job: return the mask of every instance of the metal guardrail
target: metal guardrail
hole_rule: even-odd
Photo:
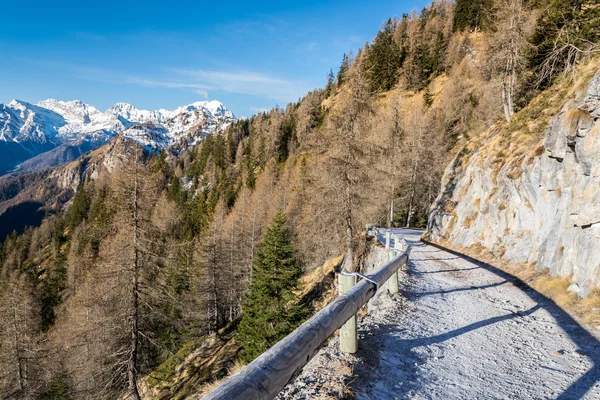
[[[350,327],[356,331],[355,313],[369,301],[382,286],[393,276],[397,280],[397,270],[408,261],[410,247],[406,244],[405,249],[394,257],[376,272],[368,276],[332,302],[275,345],[203,398],[207,400],[229,400],[272,399],[279,393],[290,380],[296,372],[300,371],[318,351],[321,346],[333,333],[344,325],[350,324],[354,319],[354,326]]]

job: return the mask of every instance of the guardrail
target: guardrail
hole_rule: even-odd
[[[360,275],[363,279],[345,292],[299,327],[294,331],[203,398],[207,400],[229,400],[272,399],[279,393],[290,380],[296,372],[300,371],[318,351],[324,342],[338,329],[345,325],[342,329],[342,336],[345,332],[351,336],[354,335],[354,347],[351,342],[349,348],[344,349],[343,343],[341,346],[344,351],[356,351],[356,312],[374,296],[378,289],[384,285],[392,276],[397,280],[397,270],[408,261],[410,248],[407,244],[404,250],[390,260],[374,274],[366,276]],[[357,279],[355,274],[352,278]]]

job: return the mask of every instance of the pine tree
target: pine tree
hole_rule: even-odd
[[[88,210],[89,212],[90,202],[89,195],[86,189],[85,185],[82,185],[76,193],[73,198],[69,213],[71,229],[77,226],[87,217]]]
[[[343,56],[342,64],[341,62],[340,68],[337,75],[337,84],[339,88],[345,81],[346,79],[346,76],[349,70],[351,65],[349,56],[345,53]]]
[[[332,69],[330,69],[330,71],[327,76],[327,83],[325,89],[325,98],[329,98],[333,93],[333,92],[335,85],[335,76]]]
[[[294,292],[298,287],[302,270],[293,250],[291,231],[286,227],[287,217],[279,210],[275,216],[270,227],[266,231],[253,260],[252,273],[252,280],[247,298],[242,306],[243,313],[238,329],[237,339],[242,346],[241,358],[248,363],[293,330],[302,319],[304,314],[304,309],[297,304]]]
[[[367,67],[367,73],[371,88],[375,91],[388,91],[399,81],[399,71],[404,61],[404,55],[394,39],[395,28],[397,24],[395,20],[389,19],[378,33],[373,43],[369,48],[366,59]]]
[[[463,31],[467,28],[480,29],[485,26],[486,21],[486,17],[491,7],[491,0],[457,0],[456,5],[454,23],[454,31]]]
[[[532,56],[530,61],[533,67],[537,69],[537,83],[543,88],[548,87],[559,74],[566,72],[572,72],[577,64],[587,57],[598,53],[600,37],[600,7],[597,0],[554,0],[546,1],[538,0],[534,3],[543,10],[537,24],[537,30],[530,40],[537,50]]]

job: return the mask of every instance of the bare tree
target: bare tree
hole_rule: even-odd
[[[532,21],[535,15],[526,9],[523,0],[498,0],[495,22],[495,32],[491,40],[493,70],[500,75],[503,107],[506,120],[510,122],[515,112],[515,102],[520,76],[527,63],[527,55],[533,49],[528,40],[531,35],[534,25]]]
[[[376,180],[369,176],[371,163],[376,156],[376,144],[370,140],[370,118],[374,111],[374,99],[366,77],[362,60],[358,60],[350,73],[348,84],[344,85],[338,94],[336,106],[331,112],[327,130],[319,146],[324,151],[323,168],[319,170],[323,200],[328,203],[322,215],[330,224],[343,227],[345,246],[344,268],[348,271],[353,271],[357,268],[354,264],[356,235],[362,222],[360,216],[364,216],[369,206],[369,189]]]
[[[437,134],[430,110],[425,109],[423,105],[419,105],[414,109],[408,112],[404,120],[404,137],[402,149],[402,160],[399,179],[402,183],[400,189],[400,199],[406,210],[406,227],[413,226],[415,214],[429,207],[430,195],[438,189],[436,183],[440,175],[440,168],[444,150],[441,137]]]
[[[547,80],[560,74],[575,74],[577,64],[600,52],[600,45],[579,36],[577,30],[571,29],[571,26],[565,26],[559,30],[554,41],[552,49],[545,57],[540,67],[540,71],[537,82],[539,84]]]
[[[143,332],[142,322],[153,320],[154,314],[160,312],[158,305],[164,300],[164,282],[160,279],[161,261],[164,257],[164,245],[159,237],[152,222],[152,207],[156,202],[157,190],[145,164],[146,155],[141,147],[134,143],[128,143],[125,148],[123,162],[115,173],[114,184],[111,191],[116,208],[116,214],[114,219],[115,233],[103,241],[100,253],[102,268],[98,271],[102,277],[105,302],[104,312],[112,321],[113,336],[112,351],[108,353],[114,361],[109,368],[107,387],[118,388],[123,380],[127,387],[127,397],[136,400],[140,398],[138,387],[138,376],[146,361],[146,356],[142,348],[142,343],[154,346],[159,346],[150,331]]]
[[[37,343],[38,337],[37,322],[39,317],[35,313],[35,301],[25,275],[20,275],[14,272],[4,285],[0,302],[0,314],[5,317],[0,328],[0,335],[2,346],[0,346],[0,363],[3,367],[0,373],[0,395],[4,398],[26,399],[33,398],[42,383],[41,371],[39,370],[40,358],[40,350]]]

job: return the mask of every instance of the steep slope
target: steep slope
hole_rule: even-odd
[[[171,111],[162,109],[155,111],[140,110],[128,103],[119,103],[104,112],[78,100],[65,102],[52,99],[40,101],[37,105],[15,100],[6,105],[0,105],[0,154],[3,160],[0,164],[0,174],[5,173],[27,159],[38,156],[36,160],[19,167],[20,170],[29,170],[52,166],[71,161],[83,153],[106,143],[119,132],[130,129],[127,137],[140,143],[149,148],[180,150],[201,140],[206,134],[223,129],[235,119],[234,115],[221,103],[217,101],[197,102]],[[140,130],[140,124],[146,126]]]
[[[571,279],[573,285],[568,289],[585,298],[595,287],[600,287],[600,264],[598,257],[600,242],[600,73],[599,71],[579,95],[576,85],[565,83],[562,87],[543,94],[519,114],[514,124],[497,126],[485,135],[471,141],[448,168],[444,177],[442,190],[431,211],[428,230],[432,240],[466,248],[480,247],[509,262],[534,265],[538,271],[548,269],[551,274]],[[551,120],[544,135],[538,136],[531,132],[543,127],[537,125],[546,120],[553,104],[565,95],[564,91],[570,91],[565,104]],[[524,127],[520,130],[513,129],[519,122]],[[597,70],[597,64],[592,64],[593,71]]]

